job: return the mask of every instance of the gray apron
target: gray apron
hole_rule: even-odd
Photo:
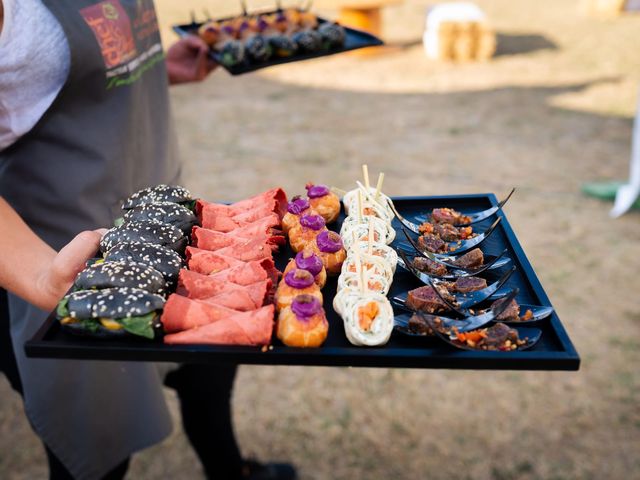
[[[39,236],[56,250],[68,243],[79,231],[111,225],[118,212],[121,201],[136,190],[153,184],[175,182],[180,177],[170,119],[167,74],[152,0],[43,0],[61,24],[68,40],[71,55],[70,74],[57,99],[34,128],[20,140],[0,154],[0,193]],[[10,294],[9,305],[12,338],[24,391],[26,412],[37,433],[76,478],[99,478],[133,452],[159,442],[171,432],[171,422],[162,389],[162,379],[154,364],[33,359],[25,358],[23,345],[42,324],[48,314]]]

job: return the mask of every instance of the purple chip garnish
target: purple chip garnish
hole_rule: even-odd
[[[311,273],[314,277],[318,275],[321,271],[323,267],[323,264],[320,258],[314,253],[310,253],[310,256],[305,256],[305,252],[301,251],[295,256],[295,261],[297,268],[305,270]]]
[[[335,232],[326,230],[320,233],[316,238],[316,242],[321,252],[328,253],[334,253],[340,250],[343,246],[343,244],[340,235]]]
[[[293,312],[299,319],[306,320],[320,312],[322,307],[320,301],[314,296],[307,294],[303,294],[295,297],[292,302],[291,309]]]
[[[296,215],[300,215],[303,211],[307,210],[310,206],[308,200],[305,199],[299,196],[295,196],[288,204],[287,209],[289,213]]]
[[[316,231],[321,229],[325,227],[325,220],[319,215],[315,215],[302,215],[300,219],[300,224],[304,227],[309,228]]]
[[[314,282],[314,277],[311,273],[306,270],[298,269],[297,268],[288,272],[285,276],[284,280],[287,285],[293,288],[302,289],[310,287]]]
[[[260,32],[264,31],[269,25],[267,21],[266,21],[262,18],[260,18],[257,24],[257,27]]]
[[[305,187],[307,190],[307,194],[309,198],[316,198],[328,195],[330,192],[330,188],[325,185],[316,185],[310,184]]]

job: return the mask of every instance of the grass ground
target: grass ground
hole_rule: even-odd
[[[198,195],[211,199],[236,200],[279,184],[294,195],[308,179],[349,189],[366,161],[371,172],[386,171],[385,190],[390,195],[449,194],[493,191],[502,195],[515,185],[519,189],[505,211],[583,360],[578,373],[539,372],[433,371],[242,366],[236,385],[233,411],[239,441],[246,456],[294,461],[304,479],[568,479],[640,479],[640,356],[637,260],[640,256],[640,223],[637,211],[615,221],[606,216],[611,205],[581,196],[579,186],[589,180],[627,178],[632,118],[640,81],[639,16],[602,21],[581,16],[576,1],[479,0],[500,33],[499,55],[488,63],[453,65],[426,61],[419,43],[427,1],[411,0],[385,11],[386,37],[403,47],[376,57],[341,56],[280,67],[235,79],[219,71],[203,84],[173,88],[174,111],[185,168],[185,183]],[[22,413],[21,403],[0,379],[0,479],[45,478],[44,456]],[[198,464],[179,426],[175,398],[166,392],[176,418],[176,431],[167,441],[135,456],[128,478],[202,478]],[[188,10],[205,5],[215,15],[233,12],[236,3],[211,0],[160,1],[159,10],[163,25],[189,20]]]

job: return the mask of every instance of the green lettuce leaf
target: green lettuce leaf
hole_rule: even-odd
[[[196,203],[196,200],[191,200],[193,201],[189,201],[181,202],[181,206],[182,205],[192,211],[194,211]]]
[[[123,325],[124,329],[130,333],[152,339],[154,338],[153,320],[156,315],[155,311],[146,315],[138,317],[128,317],[115,320]]]
[[[79,325],[84,329],[93,333],[97,332],[99,330],[100,326],[99,322],[95,319],[84,319],[79,321]]]
[[[68,303],[69,300],[68,297],[64,297],[58,304],[56,310],[56,314],[59,319],[61,319],[69,316]]]

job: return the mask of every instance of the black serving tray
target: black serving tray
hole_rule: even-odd
[[[231,75],[238,75],[247,73],[264,68],[287,63],[316,58],[358,49],[383,45],[383,41],[370,33],[343,26],[346,33],[346,37],[344,45],[338,48],[334,48],[313,53],[305,53],[295,54],[289,57],[277,58],[272,58],[265,62],[251,62],[247,60],[230,68],[221,64]],[[202,25],[202,22],[191,22],[193,23],[173,26],[173,30],[181,37],[192,34],[197,35],[198,28]],[[216,62],[220,63],[220,57],[218,52],[211,50],[210,55]],[[328,20],[317,16],[319,24]],[[262,12],[265,13],[275,13],[273,12]]]
[[[331,307],[337,283],[335,276],[329,279],[323,291],[325,308],[330,326],[328,338],[322,347],[314,349],[303,349],[284,346],[276,338],[269,348],[207,345],[171,345],[141,340],[95,340],[76,337],[62,331],[52,313],[34,337],[24,346],[28,357],[106,360],[172,362],[207,362],[211,363],[378,367],[519,370],[579,370],[580,359],[556,313],[534,325],[542,330],[542,337],[538,344],[530,350],[519,352],[479,352],[458,350],[433,337],[416,338],[394,331],[388,344],[382,347],[369,348],[352,346],[346,338],[342,320]],[[494,254],[506,249],[517,269],[507,283],[507,287],[518,287],[520,291],[517,297],[518,303],[551,305],[503,212],[497,212],[503,218],[495,232],[482,245],[483,252]],[[429,197],[404,197],[394,198],[395,205],[402,215],[410,219],[433,208],[447,206],[465,212],[482,211],[498,202],[493,194],[472,195]],[[398,267],[389,297],[422,285],[415,277]],[[288,248],[276,255],[276,262],[281,270],[293,253]],[[479,232],[492,222],[491,218],[475,226]],[[337,229],[344,218],[342,213]]]

